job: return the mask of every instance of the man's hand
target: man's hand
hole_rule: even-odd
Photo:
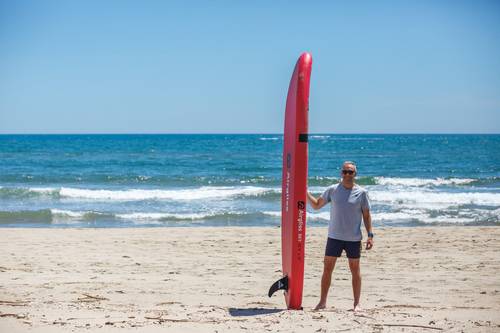
[[[373,235],[372,228],[371,219],[371,215],[369,209],[363,209],[362,211],[363,219],[366,229],[368,236],[372,236],[372,237],[368,237],[366,244],[366,250],[370,250],[373,246]]]
[[[374,242],[373,244],[373,238],[369,237],[367,240],[366,245],[366,250],[370,250],[373,246]]]
[[[307,192],[307,196],[309,200],[309,202],[312,208],[316,210],[321,209],[326,203],[324,199],[320,196],[319,198],[315,198],[311,193]]]

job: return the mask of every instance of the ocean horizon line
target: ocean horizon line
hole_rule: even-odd
[[[116,132],[102,132],[66,133],[38,133],[34,132],[32,133],[0,133],[0,136],[74,136],[97,135],[106,135],[113,136],[128,135],[132,136],[149,135],[153,136],[156,135],[279,135],[283,136],[283,133],[264,132],[265,133],[245,132],[241,133],[223,132],[163,132],[165,133],[159,132],[144,133],[138,132],[126,132],[122,133]],[[385,133],[373,132],[358,133],[354,132],[317,132],[311,133],[311,132],[307,134],[311,136],[318,135],[385,135],[389,136],[396,135],[462,135],[466,136],[469,135],[500,135],[500,132],[496,133],[476,133],[472,132],[468,133],[452,132],[431,132],[427,133],[423,132],[389,132]]]

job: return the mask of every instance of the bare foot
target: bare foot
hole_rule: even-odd
[[[326,308],[326,303],[320,302],[314,309],[314,311],[318,311]]]
[[[355,312],[359,312],[357,313],[362,312],[363,312],[363,310],[361,306],[359,305],[361,304],[356,304],[358,305],[354,305],[353,310]]]

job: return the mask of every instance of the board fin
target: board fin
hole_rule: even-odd
[[[276,291],[280,290],[284,290],[287,291],[288,289],[288,276],[285,276],[277,281],[271,286],[269,290],[268,295],[270,298]]]

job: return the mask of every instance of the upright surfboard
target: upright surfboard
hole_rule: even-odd
[[[303,53],[297,61],[290,83],[287,98],[285,115],[282,184],[282,219],[281,223],[282,239],[282,263],[283,277],[271,286],[268,295],[270,296],[278,290],[283,289],[288,309],[301,309],[304,273],[305,239],[306,220],[308,145],[308,121],[310,77],[312,66],[312,56],[308,53]]]

